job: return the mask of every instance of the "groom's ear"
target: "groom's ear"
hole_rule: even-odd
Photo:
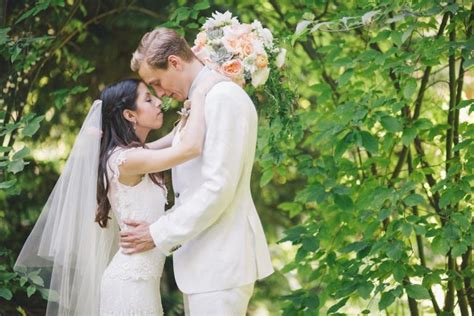
[[[173,55],[169,55],[168,58],[168,67],[171,67],[175,69],[176,70],[181,71],[183,68],[183,61],[179,56]]]

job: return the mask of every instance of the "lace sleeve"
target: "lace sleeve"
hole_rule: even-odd
[[[131,151],[138,149],[136,148],[119,148],[114,151],[110,157],[108,161],[108,165],[111,172],[111,173],[110,177],[113,182],[118,182],[118,180],[120,176],[120,171],[119,166],[126,162],[127,158],[127,154]]]

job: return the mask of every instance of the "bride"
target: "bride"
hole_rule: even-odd
[[[95,101],[84,122],[63,171],[33,229],[22,249],[14,267],[19,274],[26,274],[36,270],[43,279],[48,293],[47,315],[163,315],[160,297],[160,280],[165,258],[156,248],[132,255],[124,254],[118,247],[119,230],[128,230],[122,219],[130,219],[153,222],[164,214],[167,192],[161,172],[200,155],[205,134],[204,106],[206,93],[217,83],[227,79],[213,72],[211,78],[204,80],[191,96],[192,112],[188,118],[184,117],[178,126],[166,136],[152,143],[145,144],[149,132],[162,127],[163,117],[160,99],[152,95],[144,83],[135,79],[123,80],[104,89],[99,100]],[[190,107],[189,102],[185,102],[185,107]]]

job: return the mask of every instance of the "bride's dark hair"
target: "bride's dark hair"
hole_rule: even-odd
[[[146,145],[140,141],[134,131],[133,124],[122,115],[125,109],[133,110],[137,109],[136,101],[138,96],[137,91],[141,81],[136,79],[127,79],[118,82],[107,87],[102,92],[100,98],[102,101],[102,128],[103,134],[101,139],[100,152],[97,186],[97,197],[98,207],[95,220],[101,227],[105,228],[110,217],[108,216],[111,206],[110,202],[107,195],[110,186],[107,167],[107,163],[112,153],[114,148],[119,147],[127,148],[136,147],[141,147],[146,148]],[[163,187],[164,183],[163,173],[157,173],[149,174],[152,181],[156,184]]]

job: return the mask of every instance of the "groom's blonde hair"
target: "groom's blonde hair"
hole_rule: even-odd
[[[132,71],[137,72],[143,62],[145,62],[152,67],[166,70],[168,67],[168,57],[171,55],[175,55],[180,57],[185,61],[190,61],[195,57],[194,54],[184,38],[174,30],[165,28],[159,28],[147,33],[143,36],[139,45],[135,52],[133,54],[131,61],[131,67]]]

